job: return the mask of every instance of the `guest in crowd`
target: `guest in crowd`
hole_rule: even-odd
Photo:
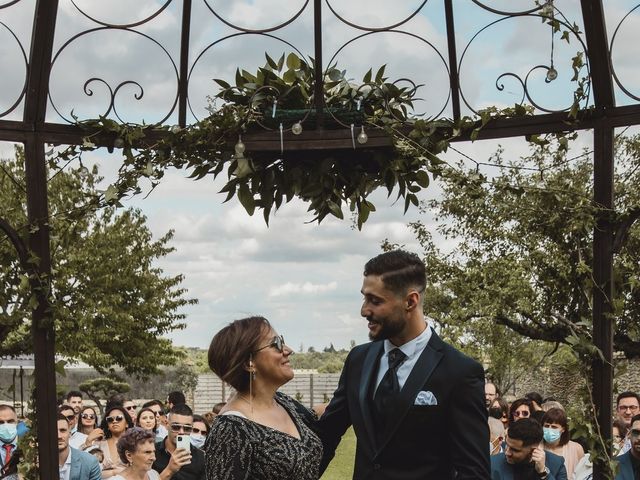
[[[564,410],[564,406],[559,402],[555,400],[546,400],[541,406],[543,411],[545,412],[553,408],[558,408],[562,410]]]
[[[628,427],[623,422],[618,419],[615,419],[612,425],[613,453],[615,455],[620,454],[624,446],[628,433]]]
[[[80,413],[82,409],[83,405],[83,396],[82,392],[72,390],[67,393],[64,404],[71,406],[76,414]]]
[[[497,397],[489,409],[489,416],[491,416],[498,419],[502,422],[505,429],[508,428],[509,420],[509,405],[507,401],[501,397]]]
[[[512,423],[507,431],[505,452],[491,456],[491,480],[515,479],[538,480],[568,480],[565,466],[562,458],[550,452],[546,452],[539,446],[543,439],[543,428],[538,422],[530,418],[522,418]]]
[[[127,465],[123,463],[118,453],[117,442],[127,429],[133,427],[133,421],[122,405],[113,404],[106,409],[104,418],[101,423],[101,428],[105,439],[99,442],[98,446],[103,452],[104,456],[104,460],[102,464],[102,478],[109,478],[119,474],[125,469]]]
[[[131,418],[134,423],[134,425],[138,425],[134,422],[136,422],[136,417],[137,419],[136,412],[138,407],[136,403],[132,400],[131,399],[127,399],[123,402],[123,406]]]
[[[155,413],[156,417],[156,442],[161,441],[165,439],[168,433],[166,426],[166,414],[164,411],[164,407],[161,401],[155,399],[147,402],[142,405],[143,408],[149,408]]]
[[[207,436],[209,431],[209,425],[206,421],[204,417],[200,415],[193,415],[193,425],[190,436],[191,440],[191,444],[197,448],[202,449]]]
[[[114,480],[159,480],[160,476],[157,471],[152,470],[152,465],[155,459],[155,448],[154,441],[155,437],[153,433],[140,427],[134,427],[129,429],[121,435],[117,442],[117,452],[122,463],[128,466],[119,474],[111,478]]]
[[[573,474],[576,466],[580,460],[584,455],[584,451],[582,447],[579,443],[570,440],[570,432],[566,413],[562,409],[554,408],[547,411],[544,415],[542,419],[544,442],[544,449],[563,457],[565,466],[567,471],[568,478],[573,478]]]
[[[70,430],[69,423],[66,416],[62,414],[58,414],[57,421],[57,434],[58,460],[60,479],[65,480],[101,480],[101,469],[98,460],[93,456],[83,451],[70,447],[69,442],[70,436]]]
[[[95,430],[98,426],[98,417],[94,407],[87,406],[82,409],[80,416],[80,421],[78,427],[78,431],[86,435],[88,435]]]
[[[524,418],[529,418],[533,409],[532,404],[530,400],[525,398],[520,398],[513,401],[510,407],[509,416],[509,427],[515,422]]]
[[[493,417],[489,417],[488,419],[490,438],[490,442],[489,447],[490,455],[495,455],[503,451],[502,444],[504,440],[505,436],[505,430],[504,426],[500,420]]]
[[[189,442],[188,448],[178,448],[178,436],[183,436],[188,440],[193,428],[193,414],[191,408],[185,404],[178,404],[173,406],[168,415],[169,425],[169,432],[165,439],[156,443],[156,458],[153,464],[153,468],[160,473],[162,479],[181,480],[203,480],[205,473],[205,462],[203,453]]]
[[[173,391],[168,394],[166,403],[169,410],[174,406],[177,405],[182,404],[186,404],[186,399],[184,393],[180,391]]]
[[[288,359],[293,352],[277,334],[265,318],[256,316],[234,321],[215,335],[209,348],[208,361],[211,370],[225,382],[229,383],[236,391],[215,421],[205,444],[206,480],[258,478],[262,480],[318,480],[322,452],[322,443],[308,425],[316,419],[314,414],[291,398],[277,390],[293,378],[294,374]]]
[[[136,420],[136,425],[146,430],[151,431],[155,434],[157,433],[157,420],[155,412],[149,408],[142,408],[138,413]]]
[[[537,392],[530,392],[528,393],[523,397],[531,401],[531,412],[536,411],[542,410],[541,406],[543,402],[543,399],[541,394]]]
[[[618,474],[616,475],[615,480],[635,480],[640,478],[640,414],[637,414],[630,419],[629,423],[630,427],[628,437],[629,437],[630,447],[627,452],[617,457],[619,464]]]

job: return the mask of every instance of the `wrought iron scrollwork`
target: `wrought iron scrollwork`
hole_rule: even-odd
[[[16,34],[9,26],[2,22],[0,22],[0,26],[7,30],[16,43],[20,51],[23,61],[24,61],[25,73],[23,85],[20,91],[14,101],[14,103],[4,110],[0,110],[0,118],[6,116],[15,110],[22,101],[26,93],[27,85],[28,58],[25,50]],[[9,66],[5,64],[2,68],[5,73],[9,71]],[[7,7],[18,2],[18,0],[5,5],[2,7]],[[12,66],[12,70],[17,67]]]
[[[609,49],[609,53],[611,61],[611,65],[612,75],[614,80],[617,85],[627,96],[636,101],[640,101],[640,96],[632,93],[630,89],[625,86],[616,71],[614,57],[613,53],[614,49],[614,45],[618,34],[621,28],[627,19],[630,18],[633,13],[640,8],[640,4],[638,4],[628,12],[624,16],[620,21],[616,27],[611,37]]]

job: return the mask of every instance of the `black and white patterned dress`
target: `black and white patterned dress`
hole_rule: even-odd
[[[285,433],[254,422],[246,418],[232,414],[217,416],[204,446],[207,480],[317,480],[319,476],[319,466],[322,455],[322,443],[306,423],[311,421],[312,414],[288,396],[278,392],[275,399],[289,414],[299,431],[300,440]]]

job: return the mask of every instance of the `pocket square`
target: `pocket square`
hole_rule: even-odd
[[[434,394],[430,391],[420,391],[416,397],[414,405],[429,405],[434,406],[439,404]]]

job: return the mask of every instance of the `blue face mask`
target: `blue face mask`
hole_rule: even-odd
[[[562,432],[559,430],[551,428],[543,428],[543,433],[544,441],[547,443],[551,443],[551,444],[556,442],[560,439]]]
[[[191,443],[194,447],[199,448],[201,449],[204,444],[206,436],[197,434],[192,434],[190,435]]]
[[[4,443],[10,443],[16,438],[17,434],[17,428],[16,424],[6,423],[2,423],[4,424],[0,424],[0,440]]]

